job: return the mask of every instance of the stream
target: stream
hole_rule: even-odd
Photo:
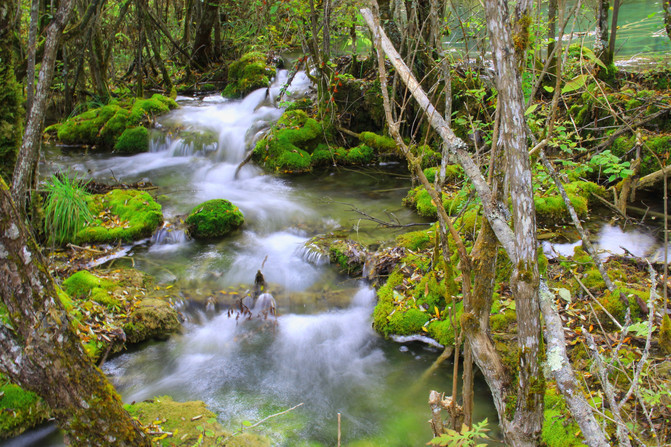
[[[240,208],[247,220],[240,231],[218,242],[189,241],[179,233],[142,241],[129,248],[128,257],[113,261],[115,266],[132,265],[155,276],[161,287],[173,285],[183,291],[184,299],[177,304],[185,319],[185,332],[166,341],[146,344],[108,360],[103,369],[127,403],[169,394],[177,401],[204,400],[228,431],[302,403],[302,407],[254,428],[270,438],[274,446],[336,445],[338,412],[342,415],[342,445],[423,446],[430,438],[428,397],[430,389],[451,393],[452,367],[448,361],[423,383],[419,378],[439,355],[441,349],[419,342],[396,343],[378,336],[370,326],[376,293],[367,283],[340,275],[324,260],[303,248],[309,237],[337,230],[346,230],[351,238],[367,244],[393,239],[400,230],[381,229],[350,210],[352,206],[384,219],[395,218],[404,223],[422,221],[400,203],[411,183],[404,165],[389,164],[366,169],[316,173],[293,178],[277,178],[248,163],[235,178],[235,172],[248,147],[283,113],[266,100],[265,90],[259,90],[240,101],[227,101],[218,96],[197,99],[177,97],[182,107],[159,119],[149,152],[132,156],[74,152],[66,147],[49,147],[41,171],[43,175],[68,169],[104,182],[149,180],[157,187],[166,220],[189,212],[196,205],[208,199],[227,198]],[[192,301],[207,303],[209,298],[245,283],[250,286],[261,268],[278,303],[277,325],[256,321],[240,323],[215,305],[188,305]],[[496,414],[485,382],[477,377],[475,420],[489,419],[493,434],[497,438]],[[310,87],[305,76],[297,76],[291,88],[297,97]],[[11,445],[62,445],[57,434],[51,444],[43,439],[36,444],[16,438]],[[270,95],[273,99],[287,75],[281,71]]]

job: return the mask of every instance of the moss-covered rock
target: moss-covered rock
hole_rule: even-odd
[[[227,438],[225,446],[236,447],[265,447],[270,446],[270,441],[260,436],[248,433],[239,434],[229,439],[230,434],[223,429],[217,420],[217,416],[208,409],[203,401],[175,402],[170,396],[160,396],[152,400],[126,405],[126,410],[134,417],[138,418],[143,425],[150,427],[155,445],[168,447],[177,446],[219,446]]]
[[[149,132],[145,127],[139,126],[137,127],[128,128],[121,134],[114,147],[115,151],[126,154],[133,154],[147,151],[149,147]]]
[[[396,144],[394,140],[390,137],[379,135],[372,132],[360,132],[359,137],[360,141],[364,144],[381,152],[388,153],[392,153],[396,152]]]
[[[147,192],[135,190],[113,190],[103,195],[93,195],[88,200],[88,205],[91,212],[95,217],[94,221],[89,223],[86,227],[77,233],[76,238],[77,243],[109,243],[118,241],[129,242],[151,236],[163,221],[161,206]]]
[[[22,388],[9,382],[7,378],[0,374],[0,440],[14,437],[42,423],[47,421],[50,416],[50,410],[46,403],[33,392],[23,390]]]
[[[162,300],[149,298],[139,302],[130,315],[127,322],[123,327],[128,343],[136,343],[147,340],[154,339],[162,340],[173,334],[181,332],[181,325],[178,314],[174,308],[168,303]]]
[[[460,165],[446,165],[445,174],[445,180],[449,182],[453,182],[463,177],[463,170]],[[423,170],[424,175],[426,176],[428,181],[433,184],[435,181],[436,177],[440,171],[440,167],[431,167]]]
[[[190,235],[197,239],[210,239],[222,237],[241,226],[244,222],[244,217],[241,211],[228,200],[220,199],[215,199],[203,203],[193,208],[189,214],[186,220]]]
[[[275,76],[276,72],[275,68],[267,64],[267,59],[266,55],[260,52],[251,52],[245,54],[238,60],[230,64],[228,70],[228,84],[222,93],[224,97],[233,98],[239,98],[244,96],[254,90],[269,86],[271,78]]]
[[[294,110],[289,112],[285,112],[270,132],[256,144],[253,154],[253,160],[269,171],[279,173],[302,173],[310,171],[312,167],[312,159],[311,154],[319,144],[324,141],[322,124],[310,117],[302,110]],[[326,160],[330,157],[330,152],[328,157],[322,157]]]
[[[83,270],[72,275],[63,282],[63,289],[68,296],[74,298],[87,298],[102,305],[112,308],[120,308],[121,304],[119,300],[107,293],[118,286],[115,283],[96,276],[87,271]]]
[[[136,153],[141,145],[139,139],[141,131],[135,130],[126,136],[120,147],[115,147],[126,130],[141,127],[145,128],[150,125],[154,117],[165,113],[179,106],[173,99],[155,93],[151,98],[137,98],[113,101],[108,104],[89,110],[68,119],[64,122],[46,129],[45,132],[51,132],[56,131],[57,139],[66,144],[88,145],[107,150],[115,148],[119,151],[125,153]],[[131,145],[131,135],[133,144]]]

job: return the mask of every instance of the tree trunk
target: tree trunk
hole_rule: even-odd
[[[0,262],[0,314],[0,348],[4,354],[0,357],[0,370],[16,384],[41,396],[52,409],[59,426],[66,432],[69,442],[75,445],[150,446],[150,442],[136,423],[123,408],[120,398],[101,371],[92,364],[73,329],[73,325],[58,296],[53,280],[49,274],[40,251],[24,224],[21,216],[12,201],[6,184],[0,180]]]
[[[11,0],[0,6],[0,62],[0,83],[1,87],[0,93],[0,177],[7,181],[11,179],[16,161],[17,151],[21,143],[21,137],[24,113],[21,106],[22,98],[21,86],[16,80],[14,69],[15,56],[13,46],[13,38],[17,25],[15,18],[17,1]]]
[[[26,75],[26,114],[29,116],[35,92],[35,70],[36,48],[37,33],[39,14],[39,0],[33,0],[31,6],[28,45],[28,53]]]
[[[611,25],[611,32],[609,42],[608,56],[608,60],[603,62],[608,63],[613,62],[615,51],[615,45],[616,41],[617,27],[620,5],[620,0],[613,0],[613,9]]]
[[[666,32],[668,37],[671,39],[671,0],[663,0],[664,20]]]
[[[74,0],[61,0],[59,7],[47,29],[44,50],[38,82],[32,107],[27,122],[23,140],[15,167],[11,192],[19,209],[24,215],[29,196],[29,188],[35,175],[34,168],[38,159],[42,139],[43,121],[54,71],[54,65],[63,30],[68,21],[74,5]]]
[[[595,35],[594,51],[597,57],[599,57],[605,64],[609,63],[608,47],[609,49],[608,40],[608,26],[609,4],[609,0],[597,0],[596,26]]]
[[[193,68],[202,67],[207,67],[215,57],[212,44],[212,32],[219,10],[219,4],[220,0],[206,0],[203,5],[203,9],[197,26],[192,49],[191,59]]]
[[[538,293],[539,281],[535,214],[530,163],[526,141],[526,123],[524,113],[524,99],[521,86],[521,79],[516,63],[509,50],[513,45],[508,18],[507,0],[489,0],[484,3],[488,30],[494,61],[498,94],[497,102],[500,109],[501,125],[500,139],[506,151],[507,171],[512,207],[516,257],[510,283],[516,304],[517,322],[517,334],[520,353],[516,407],[511,429],[503,431],[513,445],[539,445],[543,420],[543,402],[545,386],[541,364],[541,336],[540,306]]]

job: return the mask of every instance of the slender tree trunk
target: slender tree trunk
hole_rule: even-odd
[[[671,39],[671,0],[663,0],[664,20],[666,32],[668,37]]]
[[[556,26],[557,22],[558,8],[558,0],[549,0],[548,5],[548,38],[547,57],[552,58],[552,62],[548,65],[548,73],[555,73],[556,69],[556,56],[552,56],[555,46],[555,40],[557,36]]]
[[[35,92],[35,70],[36,48],[37,33],[39,14],[39,0],[33,0],[31,4],[28,46],[27,71],[26,74],[26,114],[29,116]]]
[[[144,96],[144,91],[143,87],[144,79],[144,62],[143,58],[144,34],[144,18],[142,12],[142,8],[141,3],[145,0],[136,0],[136,6],[137,26],[138,36],[136,46],[135,66],[136,72],[136,97],[140,98]]]
[[[541,335],[540,307],[538,291],[539,283],[535,214],[531,170],[527,146],[526,125],[524,114],[524,101],[519,73],[514,59],[509,56],[509,50],[513,45],[508,23],[507,0],[486,0],[485,7],[490,42],[493,51],[498,95],[497,102],[500,109],[501,123],[500,139],[506,151],[507,172],[512,208],[516,258],[511,279],[511,286],[516,303],[518,343],[520,347],[517,399],[516,407],[511,429],[504,432],[513,445],[538,445],[543,421],[543,402],[545,387],[541,362]]]
[[[608,52],[609,45],[608,44],[608,22],[609,8],[610,4],[609,0],[597,0],[596,26],[595,35],[594,52],[603,62],[607,64],[609,59]]]
[[[43,125],[43,120],[53,76],[56,57],[63,30],[68,21],[73,8],[74,0],[62,0],[47,30],[43,57],[35,96],[27,122],[23,140],[18,156],[17,163],[15,167],[11,192],[17,205],[23,214],[25,212],[29,194],[29,188],[32,183],[34,175],[34,167],[38,159],[41,144]]]
[[[613,8],[611,24],[611,32],[609,41],[608,54],[608,60],[604,63],[610,63],[614,60],[616,37],[617,31],[617,27],[620,5],[620,0],[613,0]]]
[[[136,423],[123,408],[120,398],[101,371],[92,364],[73,329],[73,325],[59,298],[40,251],[23,222],[22,217],[12,201],[6,184],[0,179],[0,290],[3,318],[0,322],[0,370],[16,384],[41,396],[52,409],[59,426],[66,432],[69,442],[75,445],[122,446],[151,446],[150,442]]]

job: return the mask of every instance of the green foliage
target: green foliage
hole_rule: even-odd
[[[460,165],[446,165],[445,174],[445,180],[449,182],[451,181],[455,181],[463,177],[463,170]],[[440,167],[430,167],[423,170],[424,174],[427,178],[430,183],[434,183],[436,177],[440,171]]]
[[[453,430],[448,428],[441,436],[436,437],[430,441],[427,445],[450,447],[486,447],[487,443],[478,443],[478,441],[490,439],[486,434],[488,421],[486,419],[478,423],[473,424],[472,428],[469,429],[466,425],[463,425],[460,431]]]
[[[429,230],[420,230],[402,234],[396,238],[396,242],[399,246],[415,251],[426,248],[434,243],[435,237],[435,230],[431,229]]]
[[[593,155],[589,163],[607,176],[608,182],[612,182],[629,177],[634,173],[630,168],[630,161],[623,161],[609,150],[602,151],[604,152]]]
[[[349,150],[346,157],[348,164],[360,166],[370,164],[374,159],[375,154],[372,148],[364,144],[362,144]]]
[[[200,239],[209,239],[222,237],[241,226],[244,222],[244,217],[241,211],[228,200],[220,199],[213,199],[205,202],[193,208],[186,219],[186,223],[189,229],[189,233],[195,238]]]
[[[106,194],[91,196],[88,200],[88,208],[95,217],[85,228],[78,232],[75,239],[79,243],[105,243],[118,241],[129,242],[150,236],[163,220],[161,207],[147,192],[134,190],[113,190]]]
[[[91,195],[84,189],[85,185],[73,174],[72,178],[67,172],[61,175],[52,175],[45,187],[46,192],[44,229],[50,243],[61,245],[74,240],[77,233],[83,229],[85,225],[93,220],[93,216],[88,208],[87,201]]]
[[[137,127],[128,128],[121,134],[114,147],[115,151],[126,154],[133,154],[147,151],[149,146],[149,132],[145,127],[139,126]]]
[[[108,291],[116,287],[116,283],[102,279],[84,270],[82,270],[72,275],[63,282],[63,288],[66,293],[73,298],[88,299],[111,309],[115,309],[120,308],[121,304],[119,300],[110,295]]]

